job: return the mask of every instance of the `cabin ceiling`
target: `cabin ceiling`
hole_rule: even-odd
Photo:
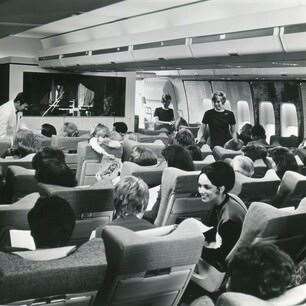
[[[44,25],[69,17],[82,14],[87,12],[116,3],[124,1],[122,0],[53,0],[49,1],[43,0],[0,0],[0,38],[26,31],[26,30]]]

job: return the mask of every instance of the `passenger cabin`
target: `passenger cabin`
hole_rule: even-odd
[[[301,283],[272,299],[245,293],[225,292],[224,282],[229,276],[228,266],[239,248],[263,242],[271,243],[290,255],[296,266],[302,262],[305,275],[306,168],[306,0],[294,0],[79,0],[27,1],[0,1],[0,193],[0,305],[123,305],[127,306],[266,305],[306,305],[305,285]],[[206,267],[203,247],[205,233],[213,211],[212,203],[206,203],[198,185],[200,170],[219,161],[235,170],[235,184],[228,191],[244,218],[235,242],[227,253],[224,269]],[[215,107],[212,99],[214,92],[223,92],[227,98],[222,111],[231,111],[235,117],[233,135],[240,134],[244,124],[261,125],[265,132],[265,153],[251,157],[244,147],[210,146],[213,133],[203,114]],[[66,244],[59,247],[39,248],[30,222],[29,213],[40,199],[51,199],[55,197],[67,202],[75,217],[73,229]],[[155,202],[159,203],[154,219],[147,219],[134,231],[118,222],[117,192],[123,181],[128,184],[131,175],[150,189],[149,200],[144,192],[141,201],[148,201],[140,215],[150,212]],[[191,170],[172,166],[165,150],[178,142],[175,135],[181,130],[176,124],[182,119],[181,129],[188,129],[193,144],[200,141],[201,160],[193,161]],[[40,137],[31,154],[17,155],[10,151],[22,142],[16,138],[16,130],[29,130]],[[22,92],[28,107],[15,113],[7,121],[8,108],[1,108]],[[234,161],[239,156],[250,156],[253,170],[249,177],[236,170]],[[168,96],[173,114],[166,120],[160,118],[157,111]],[[280,171],[274,147],[280,148],[294,159],[283,163],[284,171]],[[131,158],[132,154],[149,154],[157,162],[149,165],[138,164]],[[127,130],[109,139],[116,122],[126,123]],[[58,152],[44,164],[44,171],[39,168],[48,149]],[[53,126],[58,133],[46,136],[41,131],[45,124]],[[52,162],[59,162],[64,174],[53,173]],[[99,147],[99,132],[107,139],[107,149]],[[77,134],[67,138],[68,125],[77,127]],[[214,244],[208,248],[219,249],[217,223]],[[116,165],[103,164],[109,155],[117,161]],[[8,136],[4,130],[11,124],[14,131]],[[128,197],[133,191],[125,190],[123,194]],[[199,220],[207,226],[199,229]],[[91,142],[96,137],[98,149]],[[177,150],[173,158],[181,158]]]

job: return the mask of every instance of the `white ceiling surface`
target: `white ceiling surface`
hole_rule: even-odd
[[[65,47],[65,53],[81,51],[85,48],[101,48],[101,44],[106,48],[116,47],[140,43],[185,37],[205,35],[277,26],[280,25],[306,22],[306,0],[210,0],[145,15],[127,19],[112,23],[65,33],[70,27],[60,27],[62,33],[52,37],[41,39],[45,50],[44,55],[50,55],[60,53]],[[78,21],[91,19],[97,22],[107,14],[105,10],[110,14],[113,10],[119,12],[126,9],[126,15],[131,14],[134,8],[143,3],[150,3],[154,1],[138,0],[128,0],[75,17]],[[50,27],[65,21],[69,25],[69,19],[49,24]],[[169,1],[179,5],[182,1]],[[168,1],[156,1],[163,4]],[[41,27],[30,31],[39,31]],[[82,41],[87,43],[81,46]]]

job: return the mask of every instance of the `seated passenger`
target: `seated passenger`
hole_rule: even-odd
[[[267,158],[268,153],[267,148],[261,145],[256,145],[256,144],[254,145],[248,145],[243,147],[242,150],[245,156],[249,157],[254,163],[255,160],[262,159],[265,161]]]
[[[243,144],[242,140],[238,139],[231,139],[224,144],[224,148],[229,150],[238,151],[242,149],[240,148],[242,148],[244,144]]]
[[[148,229],[155,227],[153,225],[142,218],[148,204],[149,194],[148,187],[146,183],[141,179],[133,176],[126,176],[120,180],[118,184],[114,187],[114,209],[115,207],[114,219],[109,225],[115,225],[122,226],[131,230],[136,231]],[[101,226],[96,229],[92,236],[101,238],[101,236],[104,226]]]
[[[79,135],[79,131],[76,124],[72,122],[65,122],[63,128],[63,136],[66,137],[78,137]]]
[[[181,117],[178,117],[175,121],[174,125],[175,131],[178,131],[182,128],[187,127],[189,126],[187,122],[184,118],[180,116]]]
[[[288,148],[282,147],[276,147],[270,150],[270,155],[272,158],[274,163],[273,167],[275,170],[278,176],[282,179],[286,171],[293,171],[298,172],[298,165],[294,155]]]
[[[195,140],[193,135],[191,131],[185,128],[181,128],[175,135],[174,142],[174,144],[180,145],[184,147],[186,147],[190,145],[194,145],[195,144]]]
[[[252,129],[251,136],[252,134],[252,141],[248,142],[248,145],[259,145],[268,146],[268,144],[266,140],[266,134],[265,130],[263,126],[259,124],[255,124]]]
[[[17,131],[14,141],[13,146],[10,148],[4,153],[3,153],[1,157],[4,158],[8,156],[11,156],[15,158],[22,158],[30,154],[35,153],[38,151],[38,144],[36,141],[34,133],[30,130],[26,129],[22,129]]]
[[[41,134],[45,136],[50,138],[51,137],[53,136],[51,135],[57,135],[57,133],[55,127],[53,125],[46,123],[44,124],[42,124],[41,129]]]
[[[32,161],[32,165],[33,169],[37,170],[40,167],[43,162],[45,163],[51,160],[57,160],[60,162],[65,163],[65,156],[62,150],[57,149],[49,147],[45,147],[35,154]]]
[[[232,260],[229,262],[228,269],[229,279],[227,285],[227,290],[248,294],[266,300],[274,298],[284,293],[290,284],[293,278],[294,268],[294,264],[290,256],[279,249],[276,245],[265,243],[256,243],[252,245],[238,249]]]
[[[246,123],[241,127],[240,132],[238,135],[238,139],[240,139],[243,143],[245,145],[252,141],[252,130],[253,126],[249,123]]]
[[[189,151],[189,152],[193,161],[202,161],[203,159],[203,154],[201,150],[198,146],[194,144],[195,145],[190,145],[185,148]]]
[[[251,177],[252,177],[254,173],[254,164],[252,160],[248,157],[239,155],[234,157],[231,163],[231,167],[232,166],[234,171],[243,174],[244,176]]]
[[[129,158],[129,161],[133,162],[141,166],[149,166],[156,165],[157,163],[157,156],[151,149],[141,146],[135,146],[132,151]]]
[[[204,205],[212,206],[212,210],[207,225],[213,227],[212,229],[204,234],[205,239],[202,253],[202,257],[205,262],[215,267],[220,271],[225,271],[226,267],[225,260],[230,251],[239,239],[243,223],[247,209],[240,199],[227,193],[233,188],[235,181],[235,174],[233,168],[228,164],[221,161],[217,161],[203,168],[198,179],[198,191]]]
[[[114,158],[114,155],[107,152],[109,147],[110,148],[121,148],[121,144],[120,142],[116,140],[112,140],[110,137],[110,133],[109,128],[102,124],[98,124],[95,128],[91,135],[91,137],[89,141],[89,144],[94,151],[104,156]]]
[[[70,239],[75,226],[76,218],[74,212],[67,201],[57,196],[51,196],[49,197],[40,197],[35,204],[35,206],[28,212],[28,221],[32,236],[35,242],[36,248],[53,248],[66,246]]]
[[[121,122],[115,122],[113,125],[113,130],[119,133],[120,134],[122,135],[120,136],[125,136],[128,130],[128,128],[126,124],[127,123]]]

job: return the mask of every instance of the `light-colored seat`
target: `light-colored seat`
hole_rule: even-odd
[[[216,161],[215,160],[215,159],[213,155],[208,155],[201,161],[193,161],[194,167],[196,171],[201,171],[203,167],[208,165]]]
[[[97,227],[108,223],[112,221],[114,208],[113,203],[113,186],[111,182],[103,181],[92,186],[84,187],[86,186],[74,187],[66,187],[44,184],[38,184],[41,196],[47,196],[56,195],[66,200],[74,211],[76,218],[76,225],[71,238],[71,241],[75,243],[81,243],[89,239],[91,232]]]
[[[94,239],[84,244],[71,254],[65,257],[58,259],[41,261],[40,256],[40,251],[32,251],[32,256],[35,260],[25,259],[18,255],[0,252],[0,303],[3,305],[38,305],[51,304],[55,306],[69,305],[82,306],[91,305],[96,293],[104,279],[107,265],[103,242],[99,239]],[[58,249],[49,249],[44,252],[54,253]]]
[[[231,191],[231,193],[238,195],[248,207],[251,202],[258,201],[266,201],[270,202],[274,197],[277,191],[278,187],[280,183],[280,180],[276,173],[274,169],[269,169],[266,173],[264,177],[260,178],[256,178],[248,177],[240,173],[235,172],[235,183],[234,187]]]
[[[141,143],[152,143],[157,140],[161,140],[165,145],[167,145],[169,141],[169,137],[168,136],[165,132],[162,132],[157,135],[149,135],[138,133],[134,134],[136,135],[136,140]]]
[[[201,151],[204,159],[205,158],[207,157],[205,156],[212,155],[212,151],[209,145],[208,144],[204,144],[201,148]]]
[[[104,241],[108,265],[107,272],[104,283],[98,294],[94,305],[139,306],[149,305],[154,306],[174,306],[178,304],[183,293],[189,281],[194,268],[200,257],[203,244],[203,237],[200,229],[197,224],[196,220],[191,219],[187,219],[175,228],[173,226],[160,228],[138,232],[133,232],[120,226],[107,226],[103,232],[102,236]]]
[[[216,160],[223,160],[227,158],[234,158],[234,157],[239,155],[243,155],[243,152],[241,151],[235,151],[227,149],[222,148],[224,147],[219,146],[215,146],[213,150],[213,155]]]
[[[306,284],[299,286],[288,290],[283,294],[279,297],[268,300],[263,300],[253,296],[241,293],[233,292],[227,292],[221,295],[217,301],[216,306],[293,306],[297,305],[304,306],[306,305],[305,301],[306,299]],[[197,306],[203,306],[207,304],[201,304],[197,304]],[[196,306],[192,304],[191,304],[191,306]]]
[[[160,204],[155,222],[154,222],[156,226],[160,226],[177,223],[180,220],[190,216],[194,217],[203,218],[207,215],[211,207],[203,204],[198,197],[194,196],[197,192],[198,180],[199,171],[193,171],[189,172],[170,167],[163,171],[161,187],[161,197]]]
[[[139,177],[145,181],[150,188],[153,187],[157,186],[161,184],[162,173],[165,168],[167,167],[167,163],[165,161],[152,166],[142,166],[135,164],[137,163],[127,161],[123,163],[120,177],[122,178],[126,176],[132,175],[138,177]]]
[[[231,260],[235,254],[236,250],[241,247],[247,246],[257,241],[268,241],[276,244],[295,259],[299,256],[299,252],[304,248],[306,233],[302,224],[305,224],[306,220],[306,198],[300,202],[299,207],[295,210],[279,209],[262,202],[255,202],[251,204],[247,212],[239,239],[227,257],[227,261]]]
[[[286,171],[278,188],[277,193],[274,199],[273,204],[278,207],[294,206],[296,207],[299,202],[302,198],[306,196],[306,177],[296,172],[292,171]]]

